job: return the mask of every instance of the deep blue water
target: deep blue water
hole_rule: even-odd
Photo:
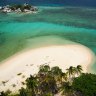
[[[24,2],[30,3],[34,5],[45,6],[77,6],[90,7],[96,7],[96,0],[0,0],[0,5],[12,4],[21,3],[26,3]]]

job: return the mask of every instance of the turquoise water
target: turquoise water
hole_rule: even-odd
[[[12,13],[8,14],[0,13],[0,61],[4,60],[5,59],[19,51],[31,45],[31,47],[38,47],[42,46],[42,44],[46,46],[48,45],[48,46],[52,44],[56,45],[57,44],[64,44],[63,40],[61,43],[58,38],[66,39],[69,40],[73,42],[82,44],[88,47],[96,54],[96,9],[81,8],[71,7],[49,7],[40,7],[40,9],[38,13],[36,14],[16,14]],[[95,67],[96,69],[96,65],[95,63],[92,67],[95,72],[96,72]],[[46,38],[46,36],[48,37],[50,38]],[[53,35],[53,40],[52,38]],[[55,40],[54,38],[55,36]]]

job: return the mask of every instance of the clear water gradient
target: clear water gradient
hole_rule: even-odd
[[[96,55],[96,9],[83,8],[69,7],[40,7],[39,12],[36,14],[16,14],[12,13],[8,14],[0,13],[0,61],[4,60],[5,59],[19,51],[31,45],[31,47],[40,47],[42,44],[47,46],[48,43],[48,45],[55,44],[55,45],[60,43],[61,41],[61,44],[65,44],[66,39],[76,43],[79,43],[84,45],[91,49]],[[96,72],[95,67],[96,69],[96,65],[95,63],[92,67],[95,72]],[[53,37],[51,36],[56,36],[56,38],[54,40],[49,38]],[[64,42],[60,40],[60,42],[58,38],[63,38],[61,39],[65,40]],[[40,38],[44,38],[45,39],[42,39]],[[48,38],[45,37],[47,36]],[[40,46],[37,46],[38,45]]]

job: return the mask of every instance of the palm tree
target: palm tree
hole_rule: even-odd
[[[26,79],[27,90],[28,88],[29,92],[30,90],[31,96],[35,96],[38,89],[37,86],[38,88],[38,84],[37,77],[35,77],[31,75],[30,76],[30,77]]]
[[[39,81],[43,81],[47,74],[50,74],[50,69],[49,65],[41,65],[39,69],[39,71],[37,75],[37,76],[39,79]]]
[[[39,86],[41,93],[42,96],[44,95],[45,96],[47,92],[48,93],[55,94],[57,93],[57,87],[56,82],[54,78],[51,74],[47,74],[47,76],[46,74],[42,81],[40,81],[40,85]]]
[[[55,94],[57,90],[56,88],[57,88],[55,80],[52,74],[50,73],[52,73],[50,69],[50,66],[48,65],[41,65],[38,73],[37,76],[39,79],[38,78],[39,82],[39,94],[41,94],[41,96],[45,95],[44,96],[47,94],[45,93],[50,93]]]
[[[19,89],[20,95],[21,96],[27,96],[26,88],[25,90],[22,86],[20,90]]]
[[[55,80],[61,82],[62,76],[62,70],[57,66],[51,68],[51,73],[55,78]]]
[[[59,75],[63,72],[62,71],[58,66],[53,67],[51,68],[51,72],[55,75]]]
[[[67,81],[68,80],[67,73],[62,73],[62,78],[63,80],[61,81]]]
[[[61,88],[60,87],[62,94],[62,95],[66,96],[64,95],[68,96],[71,96],[72,94],[72,87],[69,82],[63,82]]]
[[[71,66],[70,65],[69,69],[66,69],[69,76],[69,79],[72,79],[71,76],[73,77],[76,71],[75,72],[75,67]]]
[[[77,65],[76,70],[77,75],[80,75],[83,70],[82,71],[82,66],[81,65]]]
[[[46,72],[50,71],[50,66],[48,65],[40,65],[39,72]]]

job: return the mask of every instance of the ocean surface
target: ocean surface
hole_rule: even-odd
[[[4,60],[18,52],[24,50],[22,49],[30,47],[32,48],[36,48],[44,46],[49,46],[54,45],[65,44],[66,40],[69,40],[70,42],[79,43],[91,49],[95,54],[96,56],[96,10],[93,5],[95,5],[96,2],[93,0],[95,3],[87,5],[84,3],[83,5],[80,3],[81,4],[78,8],[77,6],[79,5],[74,4],[78,1],[79,2],[80,0],[76,0],[76,2],[75,3],[69,2],[68,4],[67,0],[65,0],[65,4],[63,1],[64,0],[56,0],[53,2],[54,0],[37,0],[38,2],[37,4],[36,0],[4,0],[0,0],[0,5],[4,4],[20,3],[27,1],[25,2],[30,3],[34,3],[34,5],[38,5],[39,11],[38,13],[34,14],[28,14],[20,13],[22,14],[10,13],[6,14],[4,13],[0,13],[0,62]],[[92,67],[93,71],[96,72],[96,64],[93,64]],[[60,38],[64,40],[61,42]],[[88,2],[91,1],[89,0],[88,0]],[[84,6],[88,6],[86,7],[85,8]],[[83,2],[83,0],[80,1]],[[69,6],[66,5],[69,4]],[[83,7],[82,8],[81,5],[83,6]],[[71,1],[73,0],[68,0]],[[65,43],[64,41],[65,39]]]
[[[96,7],[96,0],[0,0],[0,5],[13,4],[17,4],[28,3],[39,6],[77,6],[90,7]]]

